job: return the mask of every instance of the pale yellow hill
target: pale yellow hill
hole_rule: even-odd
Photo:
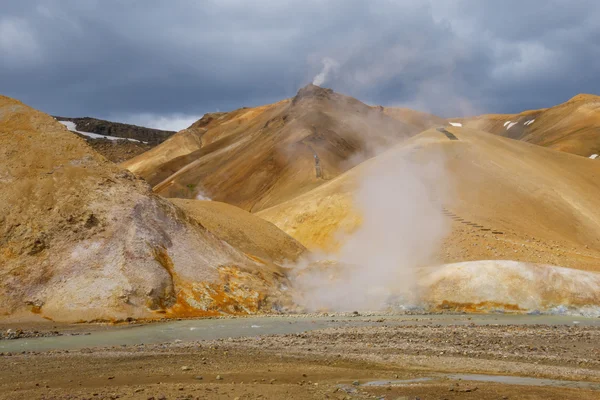
[[[32,317],[36,315],[55,320],[117,320],[125,318],[156,318],[167,316],[213,315],[223,313],[251,313],[279,308],[284,298],[278,288],[286,281],[283,269],[273,263],[270,254],[282,258],[294,258],[302,248],[261,221],[255,221],[231,209],[218,217],[231,219],[226,223],[235,226],[234,218],[240,217],[241,230],[228,235],[215,234],[201,224],[206,217],[208,227],[218,222],[208,213],[192,218],[175,205],[152,193],[147,183],[105,159],[53,118],[8,97],[0,96],[0,315]],[[277,253],[265,250],[260,260],[248,250],[272,240],[282,245]],[[240,235],[254,228],[254,234],[246,238]],[[268,237],[260,238],[263,231]]]
[[[430,309],[466,311],[572,312],[596,315],[600,312],[600,211],[596,205],[600,194],[600,164],[593,160],[466,128],[448,128],[443,132],[435,129],[429,130],[356,167],[332,181],[295,199],[256,213],[275,224],[318,254],[320,249],[327,253],[298,264],[296,281],[304,294],[298,301],[312,309],[376,308],[390,303],[424,306]]]
[[[248,130],[259,129],[271,118],[279,112],[290,100],[285,100],[279,103],[253,108],[243,108],[227,113],[212,113],[208,114],[188,128],[181,131],[174,135],[158,147],[130,160],[125,161],[122,166],[145,178],[152,185],[156,185],[185,165],[198,157],[196,151],[205,148],[205,152],[213,151],[220,146],[208,147],[216,142],[226,145],[222,140],[229,136],[237,136]],[[183,156],[189,156],[186,158],[179,158]]]
[[[371,107],[355,99],[312,85],[300,89],[295,98],[262,107],[237,110],[229,113],[209,114],[189,129],[178,133],[162,145],[123,164],[126,168],[148,180],[153,186],[155,192],[166,197],[211,199],[235,205],[248,211],[255,212],[293,198],[330,180],[367,158],[374,156],[381,149],[403,140],[419,132],[421,128],[391,117],[380,107]]]
[[[448,128],[459,140],[451,140],[442,133],[434,129],[425,132],[381,155],[364,163],[322,186],[295,199],[262,211],[257,214],[278,226],[312,250],[321,249],[335,251],[344,239],[338,232],[353,232],[360,224],[362,212],[353,206],[353,194],[362,180],[378,174],[378,165],[386,165],[385,159],[406,158],[414,165],[442,164],[446,172],[436,184],[449,187],[449,191],[441,191],[434,187],[429,189],[444,196],[441,201],[446,209],[442,210],[452,229],[439,253],[440,262],[453,262],[473,260],[503,259],[552,264],[587,270],[600,271],[600,210],[597,206],[597,200],[600,196],[600,162],[466,128]]]
[[[588,94],[580,94],[562,104],[546,109],[526,111],[519,114],[489,114],[476,117],[451,120],[461,122],[464,126],[482,130],[502,136],[524,141],[546,147],[587,157],[593,154],[600,154],[600,96]]]
[[[300,243],[271,223],[237,207],[224,203],[208,201],[180,199],[172,198],[172,202],[186,211],[188,215],[195,219],[216,236],[242,251],[253,258],[263,262],[274,261],[281,263],[289,261],[295,261],[307,250]]]

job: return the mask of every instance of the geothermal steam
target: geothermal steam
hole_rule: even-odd
[[[196,200],[209,201],[211,201],[211,198],[205,194],[203,192],[199,191],[196,196]]]
[[[322,60],[323,67],[320,73],[315,76],[313,80],[313,84],[319,86],[325,83],[329,78],[332,73],[336,73],[339,67],[339,63],[335,60],[331,58],[327,57]]]
[[[377,162],[371,163],[361,178],[354,198],[355,206],[361,213],[363,221],[361,225],[344,243],[338,254],[315,256],[297,266],[295,284],[301,295],[296,299],[297,303],[311,310],[323,309],[340,311],[363,310],[375,310],[390,306],[411,307],[418,301],[416,269],[430,264],[449,228],[441,211],[440,200],[445,192],[442,188],[444,172],[442,158],[438,162],[418,164],[406,157],[402,158],[388,153],[378,157]]]

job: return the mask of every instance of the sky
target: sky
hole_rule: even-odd
[[[294,95],[300,87],[312,82],[374,105],[409,107],[447,117],[492,113],[510,113],[556,105],[580,93],[600,94],[600,2],[596,0],[504,0],[500,1],[466,0],[259,0],[169,1],[145,0],[0,0],[0,92],[53,115],[75,117],[88,116],[177,131],[186,127],[207,112],[224,111],[274,102]]]

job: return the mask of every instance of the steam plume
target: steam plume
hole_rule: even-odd
[[[443,195],[444,169],[442,157],[432,162],[418,164],[407,156],[399,158],[397,151],[381,155],[363,175],[354,198],[355,206],[362,214],[363,224],[345,242],[337,255],[330,254],[308,260],[299,266],[295,284],[302,294],[297,302],[311,310],[325,309],[341,311],[361,310],[377,310],[393,304],[411,307],[417,303],[417,268],[430,264],[449,228],[442,213],[438,197]],[[323,265],[328,264],[337,264],[337,268]],[[321,268],[315,268],[315,263],[321,263]]]
[[[328,79],[331,73],[335,73],[339,68],[339,64],[336,60],[326,57],[322,59],[323,68],[320,73],[315,76],[313,80],[313,84],[319,86],[325,83]]]

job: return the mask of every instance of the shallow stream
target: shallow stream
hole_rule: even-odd
[[[253,317],[218,319],[202,319],[162,322],[98,329],[90,326],[90,333],[85,335],[70,335],[10,340],[0,340],[0,352],[44,351],[53,350],[72,350],[84,348],[163,343],[179,340],[184,342],[225,338],[250,337],[264,335],[296,333],[332,327],[343,327],[413,325],[464,325],[471,324],[482,325],[493,324],[506,325],[510,324],[527,325],[535,324],[558,325],[600,326],[600,318],[581,318],[572,316],[487,314],[483,315],[410,315],[354,316],[321,316],[309,317],[287,316]]]

